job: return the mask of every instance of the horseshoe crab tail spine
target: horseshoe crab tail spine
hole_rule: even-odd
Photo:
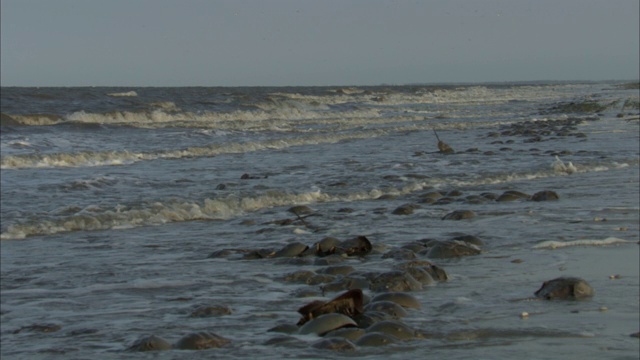
[[[432,128],[433,131],[438,141],[439,143],[440,141],[439,137],[438,135],[435,129],[436,128]]]

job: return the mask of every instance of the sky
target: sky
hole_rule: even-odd
[[[5,86],[299,86],[452,83],[564,80],[634,80],[640,77],[639,0],[263,0],[1,0],[0,5],[0,85]]]

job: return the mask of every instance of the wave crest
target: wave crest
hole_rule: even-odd
[[[622,239],[613,237],[610,237],[602,240],[592,239],[588,239],[568,241],[546,241],[539,243],[532,247],[535,249],[552,249],[568,247],[579,246],[603,246],[624,243],[632,243],[632,241]]]

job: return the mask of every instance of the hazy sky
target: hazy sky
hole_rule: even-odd
[[[539,80],[581,80],[636,79],[640,77],[639,0],[453,0],[124,0],[1,0],[0,79],[2,86],[153,86],[350,85]]]

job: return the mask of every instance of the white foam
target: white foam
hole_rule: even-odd
[[[116,97],[135,97],[139,95],[134,91],[127,91],[129,92],[124,92],[110,93],[106,94],[109,96]]]
[[[293,194],[273,191],[258,197],[205,199],[201,202],[179,201],[155,202],[136,209],[122,210],[121,206],[111,209],[103,209],[97,206],[89,206],[70,215],[54,220],[47,220],[11,225],[0,236],[2,240],[22,239],[29,236],[42,235],[48,235],[65,232],[117,229],[124,229],[133,227],[158,225],[173,222],[183,222],[199,220],[223,220],[238,216],[244,213],[277,206],[285,206],[326,201],[332,201],[331,197],[318,191],[312,191],[307,193]]]
[[[577,168],[570,162],[566,164],[556,155],[554,160],[551,165],[551,168],[557,173],[561,173],[572,174],[576,172],[577,172]]]
[[[62,122],[61,118],[55,115],[43,114],[34,114],[30,115],[11,115],[11,118],[16,122],[23,125],[32,126],[45,126],[54,125]]]
[[[535,249],[552,249],[568,247],[577,246],[603,246],[622,243],[634,243],[631,241],[613,237],[610,237],[603,240],[592,239],[588,239],[568,241],[546,241],[539,243],[532,247]]]
[[[530,101],[534,99],[546,99],[561,96],[562,92],[566,90],[566,86],[550,86],[546,87],[532,86],[522,86],[514,88],[490,88],[483,86],[471,86],[446,89],[430,89],[426,88],[412,93],[393,93],[383,90],[375,92],[365,92],[359,89],[344,89],[340,91],[341,94],[332,93],[327,95],[305,95],[293,93],[277,93],[272,95],[298,100],[311,104],[323,104],[334,105],[354,103],[377,105],[381,104],[390,105],[415,104],[445,104],[502,103],[513,101]]]

